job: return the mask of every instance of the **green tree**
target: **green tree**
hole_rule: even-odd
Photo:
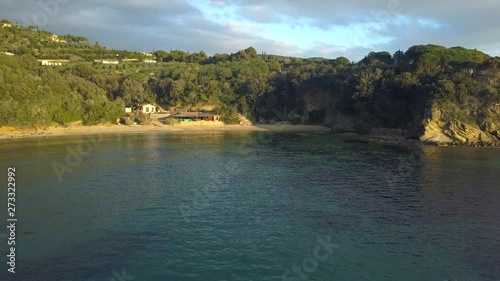
[[[154,56],[155,55],[157,60],[159,61],[163,61],[168,57],[168,53],[167,52],[162,50],[157,50],[159,51],[154,52]]]

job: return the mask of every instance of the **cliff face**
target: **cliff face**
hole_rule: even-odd
[[[340,63],[336,61],[310,62],[286,66],[287,71],[275,76],[276,83],[272,95],[265,96],[265,102],[260,103],[256,112],[265,116],[274,107],[287,114],[292,123],[321,124],[331,127],[333,133],[350,133],[367,134],[368,136],[417,140],[430,144],[474,146],[479,145],[500,147],[500,57],[493,58],[476,50],[469,50],[459,47],[449,48],[433,45],[411,47],[406,53],[398,52],[392,58],[386,53],[371,53],[358,63]]]
[[[472,122],[464,122],[450,116],[439,108],[434,106],[426,111],[423,122],[423,132],[419,139],[424,143],[440,145],[458,145],[473,146],[477,145],[496,146],[500,146],[500,104],[495,104],[484,109],[484,114],[480,117],[475,118]]]
[[[404,138],[411,139],[415,139],[427,144],[445,146],[449,145],[472,146],[500,146],[500,103],[495,104],[475,104],[474,109],[468,108],[472,113],[469,115],[464,115],[465,110],[461,110],[461,114],[449,109],[449,107],[443,106],[436,104],[426,107],[424,105],[416,106],[411,110],[414,121],[401,131],[406,133]],[[366,112],[355,116],[343,114],[335,106],[336,99],[332,99],[332,106],[327,107],[327,113],[324,123],[330,126],[333,133],[353,133],[375,135],[379,135],[384,133],[378,133],[383,126],[372,126],[365,120],[370,120],[370,115]]]

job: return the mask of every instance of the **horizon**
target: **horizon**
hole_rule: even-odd
[[[479,50],[491,56],[500,56],[499,30],[490,26],[498,26],[500,22],[495,16],[500,9],[488,1],[477,1],[473,3],[462,1],[455,2],[451,11],[448,2],[429,5],[401,0],[392,0],[376,3],[360,0],[350,3],[336,1],[327,3],[298,1],[285,4],[281,1],[250,1],[206,0],[201,1],[187,0],[162,1],[156,0],[143,3],[133,0],[120,1],[110,0],[103,2],[92,1],[81,3],[71,0],[14,1],[10,0],[0,0],[2,7],[0,17],[25,26],[36,25],[43,29],[59,35],[66,34],[80,35],[111,49],[126,50],[142,52],[146,51],[175,49],[191,52],[205,51],[209,56],[218,53],[233,53],[251,46],[261,53],[290,57],[333,59],[339,57],[346,57],[353,61],[358,61],[371,52],[386,51],[392,54],[399,50],[407,50],[410,46],[433,44],[449,48],[457,46]]]

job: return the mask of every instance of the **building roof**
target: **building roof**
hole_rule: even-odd
[[[113,59],[95,59],[94,62],[111,61],[120,61],[117,59],[111,58]]]
[[[176,115],[175,116],[175,117],[188,118],[200,118],[209,117],[213,117],[217,116],[217,114],[209,112],[184,112]]]
[[[58,62],[64,63],[69,62],[70,62],[70,60],[58,59],[39,59],[38,61],[42,62],[43,61]]]

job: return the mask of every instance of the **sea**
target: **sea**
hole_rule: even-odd
[[[416,144],[396,145],[370,143],[323,133],[237,132],[152,133],[92,135],[0,140],[0,179],[4,190],[0,195],[0,258],[0,279],[30,281],[253,281],[282,280],[305,281],[500,281],[500,148],[433,147]],[[8,209],[8,198],[15,198],[15,213]],[[15,182],[15,190],[8,190],[8,181]],[[15,273],[10,272],[13,249]],[[9,228],[14,218],[15,229]]]

